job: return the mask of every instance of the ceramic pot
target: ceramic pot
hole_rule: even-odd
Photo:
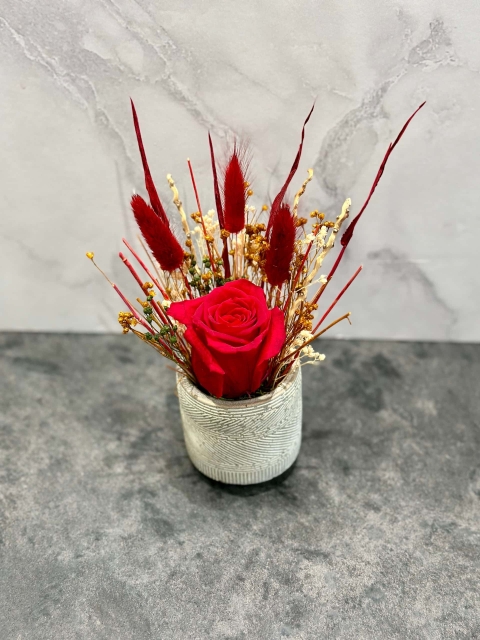
[[[297,457],[301,445],[302,403],[301,368],[297,365],[281,384],[273,392],[260,397],[244,400],[234,400],[216,399],[204,393],[196,387],[183,375],[177,373],[177,387],[185,441],[188,454],[195,467],[208,477],[225,483],[243,485],[253,484],[269,480],[281,474],[291,466]]]

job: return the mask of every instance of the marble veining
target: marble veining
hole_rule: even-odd
[[[5,266],[0,285],[0,329],[114,332],[120,303],[83,256],[92,249],[109,275],[132,295],[136,292],[117,256],[122,235],[136,236],[127,201],[133,189],[142,190],[142,174],[129,111],[129,96],[136,101],[152,169],[161,195],[178,225],[165,176],[171,172],[190,211],[195,208],[184,159],[192,158],[205,209],[214,206],[206,134],[211,131],[219,154],[234,134],[246,138],[252,147],[256,204],[268,203],[282,182],[295,153],[302,121],[314,99],[317,107],[308,128],[303,158],[292,193],[311,167],[316,173],[302,204],[335,215],[346,196],[353,199],[352,213],[361,206],[386,148],[408,116],[423,99],[428,101],[396,151],[324,303],[328,303],[360,262],[365,269],[338,309],[353,311],[353,326],[338,326],[333,337],[471,341],[480,339],[477,319],[480,309],[477,241],[479,229],[478,203],[479,139],[480,49],[475,26],[480,18],[480,4],[467,0],[459,7],[440,0],[369,1],[365,3],[304,0],[295,3],[247,0],[241,3],[96,0],[40,3],[4,0],[0,4],[0,65],[4,98],[0,105],[0,143],[2,216],[0,247]]]

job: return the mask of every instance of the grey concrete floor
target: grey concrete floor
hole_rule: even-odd
[[[129,336],[0,334],[0,640],[281,639],[394,639],[480,638],[480,345],[324,341],[322,349],[328,357],[321,367],[304,369],[304,441],[297,464],[280,479],[256,487],[229,487],[207,480],[190,465],[183,442],[173,374],[155,352]]]

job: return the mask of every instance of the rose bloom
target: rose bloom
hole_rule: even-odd
[[[246,394],[252,394],[260,387],[267,372],[268,360],[278,354],[285,343],[286,337],[283,312],[278,308],[268,309],[265,296],[262,288],[244,279],[238,279],[215,289],[205,296],[195,299],[172,303],[168,311],[170,316],[186,326],[185,339],[190,343],[192,352],[192,367],[199,384],[214,397],[236,398]]]

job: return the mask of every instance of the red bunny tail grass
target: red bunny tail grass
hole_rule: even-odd
[[[225,171],[223,191],[224,199],[224,207],[223,212],[225,229],[231,233],[238,233],[245,227],[245,210],[248,184],[246,178],[245,154],[235,145]]]
[[[151,207],[138,195],[133,195],[131,202],[132,208],[136,221],[143,236],[153,255],[160,265],[163,270],[170,272],[181,267],[184,257],[184,252],[168,225],[164,223]]]
[[[265,271],[269,283],[273,286],[280,286],[290,277],[290,267],[294,252],[294,245],[296,233],[296,226],[295,221],[288,204],[282,203],[273,221],[268,239],[270,245],[266,255]]]
[[[138,119],[135,107],[133,102],[131,99],[131,104],[135,130],[145,176],[145,184],[152,208],[155,212],[168,227],[170,225],[164,209],[161,203],[152,178],[147,160],[142,138]]]
[[[289,174],[282,188],[273,201],[267,226],[267,232],[269,232],[273,223],[275,216],[279,211],[286,193],[288,187],[298,168],[302,152],[305,132],[305,127],[311,116],[315,106],[314,104],[303,124],[301,136],[301,141],[293,164]]]

